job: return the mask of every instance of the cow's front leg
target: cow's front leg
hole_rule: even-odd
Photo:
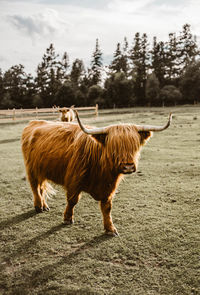
[[[112,198],[111,198],[106,201],[101,201],[100,206],[101,204],[101,209],[103,216],[104,227],[106,234],[114,236],[118,236],[118,233],[116,229],[113,224],[111,214],[112,202]]]
[[[64,224],[73,224],[74,222],[74,206],[77,204],[80,197],[80,195],[78,194],[69,194],[68,192],[67,197],[67,204],[64,214]]]

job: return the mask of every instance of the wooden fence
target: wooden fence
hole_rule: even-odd
[[[21,120],[29,118],[29,119],[36,118],[36,119],[43,118],[50,118],[55,119],[60,116],[59,115],[58,110],[60,108],[51,107],[53,108],[37,108],[33,109],[14,109],[16,108],[5,110],[0,110],[0,120],[10,119],[14,121],[15,120]],[[79,111],[83,112],[84,115],[90,115],[94,113],[95,116],[98,116],[98,104],[95,105],[97,106],[91,107],[79,107],[73,108]],[[87,111],[93,111],[92,113]]]

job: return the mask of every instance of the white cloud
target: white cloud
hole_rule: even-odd
[[[50,9],[46,9],[45,11],[40,13],[27,16],[27,15],[16,14],[7,16],[7,20],[19,31],[31,38],[35,41],[36,38],[46,38],[56,36],[60,36],[68,30],[69,24],[65,21],[60,18],[58,13],[56,10]]]
[[[14,64],[23,63],[28,71],[33,72],[40,61],[43,54],[51,42],[54,44],[56,51],[62,55],[65,50],[69,55],[70,63],[76,58],[82,58],[85,63],[89,63],[93,51],[95,47],[95,40],[99,37],[99,43],[102,51],[105,57],[104,62],[115,52],[117,42],[123,42],[125,35],[128,39],[130,45],[136,32],[147,33],[150,42],[153,36],[157,36],[159,40],[167,40],[169,32],[175,32],[179,33],[185,23],[191,23],[191,28],[193,33],[199,35],[200,27],[199,15],[200,7],[200,0],[170,0],[166,1],[160,0],[102,0],[100,6],[100,1],[89,0],[85,1],[79,0],[70,0],[66,1],[62,0],[33,0],[27,1],[23,0],[7,1],[0,0],[0,24],[1,56],[5,58],[4,62],[0,61],[0,67],[5,69]]]
[[[140,12],[149,4],[153,3],[155,1],[153,0],[123,0],[125,1],[119,0],[113,0],[109,3],[108,7],[111,11],[121,13],[131,14]]]

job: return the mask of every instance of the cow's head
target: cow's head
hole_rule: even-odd
[[[154,132],[162,131],[169,127],[172,118],[172,114],[170,114],[168,121],[164,126],[137,125],[127,124],[115,125],[111,125],[106,127],[89,129],[84,126],[83,125],[80,120],[77,111],[75,111],[78,123],[83,132],[87,134],[92,136],[95,140],[101,143],[103,147],[102,152],[102,157],[113,163],[112,165],[118,173],[126,174],[130,174],[136,171],[141,148],[148,140],[152,135],[153,131]]]
[[[60,109],[57,110],[60,112],[64,115],[68,113],[71,109],[73,110],[74,109],[74,105],[70,106],[72,107],[66,108],[68,107],[64,107]]]
[[[61,108],[63,109],[59,109],[59,113],[60,112],[64,115],[68,112],[69,112],[70,109],[68,108]]]

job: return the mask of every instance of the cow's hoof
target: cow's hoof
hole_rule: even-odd
[[[72,219],[70,220],[65,220],[64,219],[63,224],[68,225],[70,225],[74,223],[74,220]]]
[[[35,206],[35,209],[36,213],[42,213],[43,212],[43,208],[38,206]]]
[[[118,234],[117,230],[113,231],[115,232],[111,231],[105,231],[105,233],[106,235],[116,237],[120,235]]]
[[[50,211],[50,209],[47,205],[47,207],[43,207],[43,211]]]

